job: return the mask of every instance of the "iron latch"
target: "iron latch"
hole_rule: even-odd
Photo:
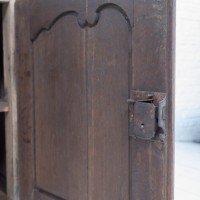
[[[131,97],[128,101],[129,107],[129,136],[144,140],[150,140],[152,141],[157,140],[164,141],[166,137],[166,93],[152,92],[142,91],[138,91],[132,90],[130,96]]]

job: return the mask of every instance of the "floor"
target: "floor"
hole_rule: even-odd
[[[176,143],[175,164],[175,200],[200,200],[200,143]]]

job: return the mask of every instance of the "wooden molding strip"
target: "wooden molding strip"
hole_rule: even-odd
[[[0,112],[5,112],[3,113],[8,112],[9,108],[8,110],[8,103],[6,101],[0,100]]]

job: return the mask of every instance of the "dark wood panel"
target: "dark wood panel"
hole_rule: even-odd
[[[62,198],[61,198],[54,195],[52,195],[52,194],[42,190],[37,189],[35,190],[34,191],[34,199],[37,200],[67,200]]]
[[[131,139],[131,144],[130,148],[132,161],[131,162],[131,199],[146,200],[166,200],[167,176],[167,172],[166,145],[160,142],[143,141],[139,139]]]
[[[133,52],[133,89],[138,90],[143,90],[169,93],[173,89],[168,87],[168,80],[171,80],[172,76],[168,74],[168,60],[170,55],[168,47],[168,37],[167,39],[168,29],[168,1],[166,0],[157,1],[153,0],[149,1],[145,0],[144,1],[136,0],[134,3],[134,19],[133,42],[134,47]],[[168,196],[168,188],[172,181],[172,179],[167,177],[171,177],[173,161],[169,157],[172,157],[173,152],[170,149],[173,142],[172,135],[171,125],[168,125],[167,134],[171,139],[162,143],[158,141],[154,142],[138,140],[132,138],[130,147],[131,155],[131,199],[150,200],[161,200],[171,199],[171,196]],[[172,105],[168,104],[170,111]],[[169,158],[171,163],[167,162]]]
[[[30,20],[31,26],[31,38],[34,38],[40,30],[42,28],[46,28],[60,15],[65,12],[70,11],[75,11],[79,16],[79,21],[83,23],[84,23],[85,19],[85,15],[86,9],[85,4],[85,0],[65,0],[67,1],[59,0],[50,0],[46,1],[36,0],[31,0],[31,7],[30,11],[31,15],[31,22]]]
[[[89,128],[89,200],[105,200],[118,199],[129,200],[129,153],[128,122],[128,110],[127,101],[129,90],[130,62],[131,59],[130,54],[131,48],[130,44],[131,38],[131,32],[127,22],[122,13],[117,8],[107,7],[101,11],[99,22],[96,26],[88,30],[87,40],[88,72],[89,81],[88,84]]]
[[[94,0],[87,0],[87,20],[89,23],[93,23],[96,17],[96,11],[100,8],[102,8],[108,6],[115,7],[116,5],[117,7],[124,11],[129,18],[132,26],[133,24],[133,0]]]
[[[16,104],[16,108],[13,108],[12,113],[15,113],[14,118],[17,127],[12,127],[16,130],[16,134],[12,139],[12,146],[13,144],[13,139],[17,138],[16,142],[17,146],[13,147],[15,151],[17,147],[18,159],[18,177],[17,185],[15,181],[13,184],[20,186],[20,188],[14,187],[12,194],[19,198],[21,200],[33,200],[34,178],[34,167],[33,140],[33,102],[32,67],[32,44],[30,38],[30,19],[30,0],[18,0],[15,4],[15,20],[19,22],[15,24],[15,36],[17,39],[15,40],[16,52],[14,56],[15,67],[13,67],[11,74],[13,75],[12,79],[16,79],[16,86],[12,86],[16,89],[16,94],[12,94],[13,99],[14,105]],[[10,170],[14,171],[13,170],[12,166],[10,166]],[[16,166],[16,164],[13,160],[13,165]],[[12,163],[11,159],[9,163]],[[10,178],[14,178],[11,175]],[[16,181],[16,179],[13,180]]]
[[[41,191],[36,191],[38,190],[34,191],[34,198],[38,200],[52,200],[53,199],[52,196],[48,196],[45,194],[41,193]]]
[[[133,88],[137,90],[146,91],[166,92],[167,88],[167,40],[167,0],[159,0],[161,1],[153,0],[134,0],[134,16],[133,43],[134,47],[133,52],[134,67],[133,74]]]
[[[43,199],[47,200],[59,196],[68,196],[67,194],[71,189],[71,199],[83,199],[76,197],[82,192],[86,191],[87,182],[81,179],[80,183],[84,188],[75,194],[77,187],[64,184],[59,189],[58,184],[46,181],[60,177],[61,182],[66,178],[64,172],[70,171],[68,167],[63,168],[57,163],[53,163],[52,160],[67,158],[73,160],[70,165],[74,167],[71,177],[78,177],[81,172],[74,170],[79,170],[80,164],[75,165],[78,158],[85,162],[86,158],[74,147],[75,151],[69,150],[69,146],[65,147],[63,139],[64,125],[60,125],[63,118],[63,110],[67,110],[67,100],[76,107],[75,112],[77,113],[75,122],[81,121],[83,112],[79,115],[80,103],[79,97],[72,102],[72,93],[67,90],[68,85],[64,81],[64,75],[70,75],[69,79],[73,84],[72,88],[76,87],[76,79],[80,83],[80,74],[74,77],[74,70],[67,68],[69,73],[58,67],[47,72],[43,71],[54,64],[50,59],[43,60],[43,56],[40,52],[47,54],[52,50],[52,57],[63,58],[64,52],[78,52],[77,56],[73,53],[73,62],[77,62],[76,69],[83,73],[78,67],[85,67],[78,64],[85,62],[83,46],[78,45],[78,35],[85,32],[77,24],[77,13],[63,19],[57,20],[56,17],[63,18],[60,14],[75,10],[80,13],[82,22],[87,19],[83,17],[87,8],[88,20],[94,27],[85,29],[88,33],[87,41],[87,76],[88,92],[87,101],[82,102],[89,109],[89,197],[82,197],[90,200],[129,199],[128,183],[129,163],[130,167],[131,186],[130,199],[149,200],[172,200],[172,194],[173,177],[172,168],[173,141],[172,112],[173,95],[172,90],[173,82],[171,82],[173,74],[172,37],[172,10],[173,0],[150,1],[144,0],[123,0],[110,1],[102,0],[89,0],[86,6],[84,1],[61,1],[17,0],[16,7],[16,21],[20,21],[16,26],[16,61],[17,93],[17,107],[19,111],[17,115],[19,147],[19,191],[21,200]],[[128,146],[128,109],[126,103],[129,89],[135,89],[168,92],[168,115],[168,144],[140,141],[131,139],[130,150]],[[44,69],[40,69],[41,74],[35,71],[36,79],[38,78],[40,83],[44,82],[43,75],[49,84],[45,91],[46,97],[53,96],[44,102],[39,94],[39,100],[43,102],[44,107],[38,104],[36,114],[41,112],[43,117],[49,113],[48,117],[56,113],[54,122],[47,124],[45,134],[40,134],[36,131],[36,142],[40,147],[37,151],[36,161],[37,168],[37,186],[48,190],[56,196],[36,192],[33,198],[34,185],[33,126],[33,105],[32,64],[31,39],[43,28],[47,28],[57,21],[50,31],[42,33],[37,39],[46,44],[40,49],[38,42],[36,55],[42,60]],[[134,46],[133,57],[133,73],[134,77],[132,87],[127,89],[128,81],[128,66],[127,59],[129,58],[127,44]],[[134,37],[132,42],[128,41],[129,33],[126,19],[133,20],[134,13]],[[77,136],[72,136],[69,140],[71,145],[84,143],[87,139],[80,140]],[[64,150],[56,158],[55,149],[55,144]],[[67,38],[55,40],[55,36],[61,35],[61,31]],[[45,89],[39,84],[34,86],[38,92]],[[39,167],[46,163],[41,160],[44,156],[49,168]],[[61,172],[51,173],[58,166],[63,173],[61,178]],[[97,11],[101,13],[99,20],[93,23],[97,16]],[[42,117],[35,122],[42,127]],[[64,59],[58,59],[63,65],[69,62]],[[129,150],[131,154],[131,162],[127,161]],[[75,123],[68,120],[76,132]],[[42,41],[45,35],[49,44]],[[60,90],[55,90],[59,85],[63,85]],[[86,89],[82,89],[82,94],[86,95]],[[62,26],[66,27],[59,30],[56,26]],[[62,47],[51,50],[58,45]],[[52,83],[50,80],[50,76],[54,78]],[[56,100],[57,95],[63,97]],[[53,134],[56,126],[57,134]],[[46,156],[45,151],[52,155]],[[62,165],[69,165],[68,161]],[[78,153],[80,156],[71,156]],[[70,22],[65,20],[70,17]],[[50,135],[46,140],[45,135]],[[44,144],[44,152],[41,152]],[[66,155],[64,149],[68,149]],[[70,190],[64,190],[66,186]],[[75,92],[81,90],[76,88]],[[31,26],[31,33],[28,31]],[[49,90],[54,88],[54,92]],[[81,50],[83,54],[80,57]],[[39,172],[41,169],[44,173]],[[123,14],[119,14],[123,10]]]
[[[36,186],[52,194],[65,199],[76,200],[82,200],[87,199],[87,115],[86,92],[85,62],[84,57],[84,30],[80,28],[74,16],[65,16],[57,21],[50,31],[43,31],[33,43],[34,49],[34,85],[35,117],[35,146],[36,178]]]

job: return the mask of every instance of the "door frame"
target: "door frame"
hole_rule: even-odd
[[[0,198],[3,200],[10,199],[14,200],[17,196],[17,179],[18,181],[17,164],[18,157],[17,148],[17,104],[16,97],[17,92],[16,88],[15,71],[15,33],[14,35],[15,30],[15,26],[14,7],[15,0],[1,0],[3,16],[2,15],[3,24],[2,22],[3,40],[3,46],[4,54],[3,58],[4,62],[4,76],[5,98],[8,102],[9,110],[5,115],[5,119],[6,149],[6,172],[7,186],[7,190],[6,194],[0,192]]]
[[[3,16],[2,16],[3,46],[4,56],[3,54],[4,68],[4,78],[5,98],[8,102],[9,110],[5,115],[5,119],[6,149],[6,168],[7,190],[6,194],[0,192],[0,199],[4,200],[9,199],[15,199],[18,194],[17,190],[18,186],[17,182],[18,178],[17,167],[18,152],[17,143],[17,104],[16,97],[17,97],[15,69],[15,61],[14,63],[15,55],[15,25],[14,8],[15,0],[0,0],[0,2],[2,5],[2,12]]]
[[[168,0],[168,28],[167,32],[168,36],[167,38],[168,44],[168,55],[167,57],[169,58],[168,63],[169,68],[168,75],[171,79],[173,81],[168,81],[168,97],[169,97],[167,101],[168,103],[168,116],[169,116],[167,125],[168,127],[169,135],[168,133],[168,143],[170,144],[169,142],[172,141],[172,145],[168,147],[168,155],[172,155],[168,157],[168,161],[167,159],[168,166],[167,170],[168,172],[167,181],[168,185],[167,196],[167,200],[173,200],[174,198],[174,164],[175,144],[175,45],[176,25],[176,0]]]

